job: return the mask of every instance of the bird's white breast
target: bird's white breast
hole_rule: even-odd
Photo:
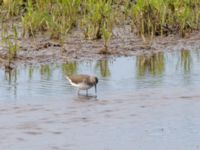
[[[78,88],[82,90],[86,90],[92,87],[92,86],[89,85],[84,83],[79,83],[77,86]]]
[[[79,88],[79,89],[84,90],[91,89],[89,88],[93,87],[83,82],[76,84],[71,81],[72,80],[68,78],[69,81],[71,85],[72,85]]]

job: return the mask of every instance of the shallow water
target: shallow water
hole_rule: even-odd
[[[10,72],[5,72],[4,70],[0,70],[0,101],[5,103],[10,102],[23,102],[27,103],[45,101],[69,101],[74,98],[78,99],[76,94],[77,90],[69,84],[65,77],[66,74],[82,73],[94,75],[98,76],[99,80],[98,89],[98,99],[103,99],[113,95],[128,94],[135,91],[156,88],[168,90],[172,88],[183,88],[184,91],[187,88],[192,88],[196,89],[199,85],[200,81],[200,55],[199,51],[188,51],[171,52],[162,53],[162,52],[155,53],[148,55],[143,55],[132,57],[124,57],[113,59],[106,59],[101,61],[87,62],[88,61],[66,64],[54,65],[56,64],[37,66],[28,66],[20,67]],[[89,90],[90,95],[94,95],[94,89]],[[81,91],[84,96],[86,91]]]
[[[59,150],[66,149],[71,150],[86,150],[90,149],[99,150],[119,150],[123,149],[130,150],[135,149],[146,150],[163,149],[161,150],[176,149],[192,150],[200,148],[199,140],[200,138],[200,94],[199,90],[200,84],[200,51],[191,51],[183,50],[174,52],[161,52],[131,57],[122,57],[114,59],[109,58],[101,61],[93,62],[80,62],[69,64],[55,64],[39,66],[24,66],[10,72],[0,71],[0,149],[9,150],[18,150],[25,149],[36,150],[42,150],[46,149]],[[71,86],[65,78],[65,74],[72,74],[74,73],[82,73],[93,74],[99,77],[98,92],[97,97],[94,97],[94,89],[89,90],[90,97],[83,96],[86,92],[82,91],[82,96],[77,96],[75,88]]]

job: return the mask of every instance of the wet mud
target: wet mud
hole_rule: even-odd
[[[17,58],[13,62],[12,66],[16,66],[20,64],[31,64],[29,65],[37,64],[60,63],[64,63],[68,62],[86,60],[98,60],[103,59],[109,57],[113,57],[138,55],[142,53],[150,53],[160,51],[176,50],[187,49],[196,49],[200,47],[200,32],[194,32],[188,35],[184,38],[182,38],[178,35],[171,35],[167,37],[155,37],[154,40],[147,39],[143,40],[132,32],[130,26],[126,26],[122,27],[118,27],[113,30],[113,34],[112,38],[110,42],[108,55],[101,54],[101,50],[103,49],[103,40],[85,40],[82,32],[78,29],[69,34],[63,42],[52,40],[47,36],[49,35],[41,34],[34,38],[21,38],[17,40],[20,46],[17,53]],[[7,52],[5,47],[0,47],[0,58],[1,66],[6,64],[7,60]]]
[[[36,104],[32,103],[28,104],[22,104],[18,103],[10,105],[0,105],[0,148],[6,150],[22,150],[20,149],[39,150],[45,149],[52,150],[62,150],[66,149],[73,150],[83,150],[92,149],[96,150],[109,149],[119,150],[124,149],[130,150],[135,149],[148,150],[159,149],[166,150],[176,148],[176,149],[193,150],[199,149],[199,140],[200,135],[199,130],[199,126],[200,100],[199,102],[200,95],[195,93],[199,90],[193,90],[190,94],[192,98],[182,98],[184,95],[182,89],[175,89],[169,92],[163,90],[161,95],[160,89],[148,89],[144,94],[143,90],[126,94],[122,93],[112,94],[103,99],[91,99],[83,100],[76,98],[69,102],[69,100],[64,100],[58,103],[54,102],[42,103]]]

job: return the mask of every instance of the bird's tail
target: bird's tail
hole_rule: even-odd
[[[68,81],[71,81],[69,77],[70,76],[65,75],[67,76],[65,76]]]

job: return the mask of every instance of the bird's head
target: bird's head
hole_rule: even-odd
[[[98,81],[98,78],[96,76],[95,78],[95,82],[97,85]]]
[[[90,82],[95,85],[98,83],[98,78],[94,76],[91,76],[90,78]]]

